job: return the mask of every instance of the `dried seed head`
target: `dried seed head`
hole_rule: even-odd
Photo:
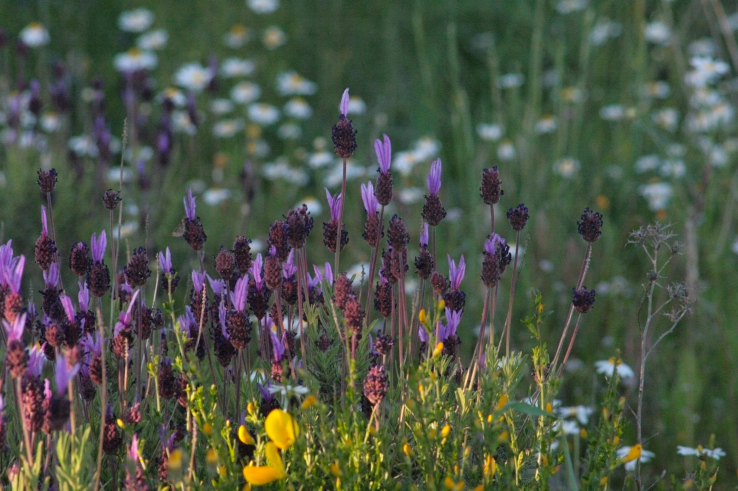
[[[432,256],[429,251],[425,248],[421,248],[419,255],[415,259],[415,264],[416,272],[419,276],[421,278],[425,280],[429,279],[432,274],[434,266]]]
[[[465,304],[465,292],[458,290],[453,290],[446,293],[443,297],[446,307],[452,311],[457,312],[463,311]]]
[[[507,217],[514,231],[520,231],[524,229],[529,218],[528,209],[525,205],[521,203],[517,207],[509,209],[507,213]]]
[[[375,196],[379,204],[386,207],[391,201],[393,196],[393,181],[391,173],[389,171],[386,173],[379,173],[374,191]]]
[[[376,214],[367,215],[362,236],[372,248],[377,246],[381,238],[384,236],[382,223],[379,220],[379,216]]]
[[[450,286],[450,281],[437,271],[434,271],[431,277],[431,284],[433,288],[436,295],[441,296],[445,295],[448,290]]]
[[[280,261],[286,261],[290,251],[290,246],[288,242],[288,238],[289,232],[287,223],[283,221],[275,221],[270,227],[268,243],[269,247],[275,247],[277,255]]]
[[[174,371],[171,365],[171,359],[166,358],[160,362],[158,374],[157,373],[159,396],[163,399],[168,400],[174,397],[175,389],[175,383],[176,383]]]
[[[577,222],[578,227],[578,231],[584,240],[591,243],[597,241],[601,234],[601,230],[603,225],[603,219],[601,214],[592,210],[586,207],[581,217],[582,222]]]
[[[112,189],[108,189],[104,194],[102,200],[104,205],[106,209],[111,210],[111,211],[116,209],[121,200],[120,195],[120,191],[113,191]]]
[[[501,183],[497,166],[495,166],[490,169],[483,169],[480,191],[480,195],[485,203],[489,205],[498,203],[504,192],[501,188]]]
[[[335,253],[336,249],[336,239],[338,227],[337,220],[331,220],[328,222],[324,222],[323,225],[324,245],[330,250],[328,251]],[[349,241],[348,234],[345,228],[345,223],[342,223],[340,248],[342,251]]]
[[[382,250],[382,264],[379,272],[380,276],[385,278],[391,285],[397,282],[397,279],[394,275],[392,271],[392,253],[393,249],[391,247],[386,250]]]
[[[277,290],[281,288],[282,280],[282,265],[278,256],[267,255],[264,264],[264,274],[266,285],[269,290]],[[271,247],[275,250],[274,246]]]
[[[111,279],[109,270],[103,261],[99,262],[94,262],[88,271],[87,280],[87,286],[93,296],[99,298],[105,295],[105,294],[110,288]]]
[[[24,376],[28,368],[29,357],[24,343],[20,340],[13,340],[8,343],[5,359],[6,365],[13,379],[16,379]]]
[[[186,241],[194,251],[201,251],[207,239],[207,235],[205,233],[199,217],[193,219],[185,218],[185,229],[183,236]]]
[[[360,302],[358,300],[355,295],[351,294],[348,298],[345,304],[344,313],[344,317],[351,332],[360,338],[360,332],[364,317],[364,312],[361,308]]]
[[[38,176],[37,183],[43,193],[50,193],[54,190],[55,186],[58,181],[58,172],[53,168],[47,171],[41,170],[37,171]]]
[[[324,328],[321,335],[315,342],[315,344],[321,352],[325,352],[333,345],[334,341],[333,339],[329,338],[325,329]]]
[[[404,223],[404,221],[395,214],[389,222],[388,231],[388,244],[394,249],[400,251],[404,251],[409,243],[410,238]]]
[[[395,343],[395,339],[381,331],[379,331],[375,342],[374,347],[377,352],[382,355],[389,355]]]
[[[375,309],[379,312],[382,317],[387,318],[391,315],[393,303],[394,302],[392,284],[386,281],[377,282],[375,292],[374,305]]]
[[[579,289],[573,289],[573,298],[572,303],[576,311],[580,313],[580,314],[584,314],[591,310],[594,305],[595,301],[595,290],[587,290],[586,286],[583,286]]]
[[[294,209],[289,209],[286,219],[288,243],[293,249],[298,249],[303,247],[313,227],[313,219],[310,214],[306,205],[302,204],[301,206]]]

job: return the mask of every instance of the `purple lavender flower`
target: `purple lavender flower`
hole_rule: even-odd
[[[138,446],[138,439],[137,434],[134,434],[132,438],[131,446],[128,452],[128,457],[137,464],[139,463],[140,459],[139,451]]]
[[[377,212],[379,204],[376,197],[374,193],[374,187],[371,181],[366,184],[361,184],[361,194],[363,202],[367,215],[374,216]]]
[[[494,255],[496,251],[497,245],[499,243],[504,246],[506,243],[504,239],[495,233],[486,240],[484,246],[484,251],[490,255]]]
[[[440,158],[434,161],[431,165],[431,170],[427,178],[427,184],[429,191],[432,196],[437,196],[441,186],[442,163]]]
[[[79,307],[80,311],[84,312],[88,311],[89,307],[90,292],[85,282],[78,282],[79,291],[78,294],[78,299]]]
[[[227,330],[227,317],[228,313],[227,309],[225,305],[221,303],[218,310],[219,316],[219,324],[221,328],[221,336],[227,340],[231,339]]]
[[[449,266],[449,277],[452,289],[455,290],[459,290],[460,285],[465,273],[465,262],[463,254],[459,261],[458,268],[455,262],[451,259],[450,255],[447,255]]]
[[[384,142],[380,141],[379,139],[375,140],[374,146],[377,159],[379,163],[381,173],[386,174],[389,172],[391,164],[391,142],[388,136],[385,134],[383,137]]]
[[[158,430],[160,441],[161,447],[162,445],[162,450],[166,451],[167,450],[171,453],[174,449],[175,433],[171,433],[173,434],[169,436],[165,424],[160,425]]]
[[[68,384],[78,372],[81,364],[77,363],[70,368],[65,360],[59,360],[56,364],[55,374],[56,390],[58,396],[63,396],[66,392]]]
[[[46,207],[42,205],[41,208],[42,229],[42,235],[48,235],[48,228],[46,211]]]
[[[263,258],[261,254],[259,253],[252,263],[251,268],[251,274],[258,290],[262,290],[262,288],[265,282],[265,279],[262,274]]]
[[[167,247],[165,252],[159,252],[158,255],[159,266],[164,274],[172,274],[172,266],[171,253],[169,247]]]
[[[116,324],[114,330],[114,337],[118,336],[121,331],[129,328],[132,321],[132,309],[140,290],[136,290],[130,300],[126,311],[121,311],[119,315],[119,320]]]
[[[20,341],[22,337],[25,328],[26,322],[26,315],[25,313],[15,317],[17,318],[12,322],[8,322],[7,320],[3,320],[2,322],[7,334],[7,342],[9,345],[11,341]]]
[[[283,278],[287,279],[293,276],[297,272],[297,268],[294,264],[294,249],[292,249],[289,254],[286,261],[282,264],[283,272]]]
[[[315,264],[313,267],[316,275],[316,279],[318,284],[322,283],[323,279],[330,285],[332,285],[334,281],[332,270],[330,263],[326,261],[325,266],[325,274],[322,273],[319,268]]]
[[[102,342],[99,332],[94,336],[91,334],[87,334],[85,338],[81,342],[84,347],[90,351],[94,356],[99,357],[101,356]]]
[[[427,248],[429,243],[429,231],[427,222],[423,222],[423,229],[420,235],[420,239],[419,243],[421,248]]]
[[[191,275],[193,284],[194,292],[199,293],[203,291],[204,283],[207,276],[206,272],[200,272],[196,270],[193,270]]]
[[[60,300],[68,320],[73,324],[75,320],[75,310],[71,298],[66,295],[62,294],[59,298]]]
[[[91,250],[94,263],[102,263],[107,243],[106,233],[104,229],[98,237],[95,233],[92,234],[91,239]]]
[[[40,346],[37,344],[30,348],[29,352],[28,371],[27,373],[34,377],[40,377],[42,370],[44,362],[46,359],[44,352],[44,347],[46,346],[46,342],[45,344]]]
[[[446,319],[446,324],[444,325],[439,322],[439,326],[437,332],[437,339],[442,342],[446,342],[448,339],[456,336],[457,329],[461,318],[461,311],[454,311],[448,308],[445,309]]]
[[[185,198],[183,198],[186,215],[187,219],[195,221],[196,217],[196,210],[195,197],[193,197],[191,188],[188,191],[188,196]]]
[[[23,254],[18,258],[12,258],[11,263],[17,260],[14,269],[12,266],[7,268],[5,272],[5,282],[10,289],[12,294],[19,295],[20,293],[22,276],[25,262],[25,256]]]
[[[237,311],[243,311],[246,306],[248,287],[249,280],[248,276],[243,276],[237,280],[234,291],[231,295],[231,299],[234,307]]]
[[[272,342],[274,361],[281,362],[284,357],[286,348],[285,349],[286,339],[284,333],[281,340],[274,332],[270,330],[270,333]]]
[[[47,271],[43,271],[42,273],[47,290],[48,289],[55,289],[58,285],[60,277],[59,269],[57,263],[52,263]]]
[[[273,400],[274,396],[270,390],[270,388],[271,384],[268,380],[264,386],[263,386],[258,382],[257,381],[257,386],[263,399],[268,402]]]
[[[337,221],[339,216],[342,197],[339,192],[335,197],[332,196],[327,188],[325,188],[328,203],[331,215],[331,219]]]
[[[212,279],[206,272],[206,277],[214,293],[217,298],[221,298],[224,292],[228,292],[225,282],[221,279]]]
[[[427,331],[423,325],[419,325],[418,328],[418,333],[420,341],[427,344],[429,341],[429,336]]]
[[[340,111],[342,116],[346,117],[348,112],[349,102],[349,88],[346,88],[342,96],[340,104]]]

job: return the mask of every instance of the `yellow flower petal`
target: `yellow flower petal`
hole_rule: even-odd
[[[256,486],[264,485],[286,477],[285,475],[280,473],[274,468],[267,466],[247,466],[243,468],[243,473],[244,477],[249,484]]]
[[[317,400],[315,396],[314,395],[310,395],[306,397],[301,406],[301,409],[304,410],[316,404],[317,404]]]
[[[282,476],[286,476],[284,466],[280,455],[276,445],[272,442],[267,442],[265,450],[267,461],[271,467],[278,471]]]
[[[283,450],[290,448],[294,444],[295,440],[299,433],[298,427],[291,415],[284,411],[279,409],[275,409],[269,413],[266,419],[265,424],[266,433],[276,446]]]
[[[641,456],[642,450],[642,446],[639,444],[637,444],[631,448],[626,456],[622,458],[622,463],[627,463],[633,461],[637,459]]]
[[[441,354],[444,348],[444,346],[442,342],[439,342],[433,351],[432,356],[435,357],[436,357]]]
[[[427,318],[426,313],[424,309],[421,309],[418,316],[419,320],[421,324],[426,324],[427,322]]]
[[[255,445],[255,443],[252,437],[244,425],[241,425],[238,430],[238,437],[241,442],[246,445]]]
[[[444,438],[449,436],[447,435],[449,435],[451,431],[451,427],[449,425],[445,425],[442,430],[441,433]]]
[[[505,394],[503,394],[498,402],[497,406],[497,410],[500,410],[504,408],[508,401],[508,396]]]
[[[408,456],[412,456],[412,452],[413,453],[411,448],[406,442],[403,446],[403,452]]]

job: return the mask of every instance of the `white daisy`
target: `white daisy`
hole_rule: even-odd
[[[367,108],[366,104],[362,98],[355,96],[349,96],[349,102],[347,110],[347,114],[364,114]]]
[[[645,38],[648,42],[659,45],[664,45],[669,41],[671,34],[669,27],[665,24],[659,21],[657,21],[648,24],[645,28],[644,33]]]
[[[657,182],[640,186],[638,189],[640,194],[645,198],[648,203],[649,208],[654,212],[664,210],[668,205],[669,201],[673,195],[673,187],[671,184],[664,182]]]
[[[589,407],[584,406],[580,406],[566,407],[561,407],[556,410],[556,414],[560,416],[561,418],[574,417],[583,425],[587,425],[589,420],[589,415],[593,414],[593,409]]]
[[[254,123],[264,126],[269,126],[279,120],[280,114],[279,109],[272,105],[264,103],[255,103],[248,106],[248,118]]]
[[[110,168],[107,172],[107,181],[116,184],[120,182],[127,183],[131,181],[133,175],[129,166],[124,166],[121,174],[121,167],[116,166]]]
[[[266,157],[270,152],[270,147],[268,143],[262,139],[252,141],[247,142],[247,152],[250,156],[262,158]]]
[[[197,129],[195,125],[193,125],[189,115],[187,111],[177,110],[179,111],[173,111],[172,116],[173,130],[177,132],[185,133],[189,135],[194,135]]]
[[[57,113],[51,112],[47,112],[42,115],[40,121],[41,126],[44,131],[48,133],[52,133],[58,130],[61,124],[61,119]]]
[[[81,157],[88,156],[94,158],[100,154],[96,142],[88,135],[80,135],[69,139],[68,144],[69,149],[73,151],[76,155]]]
[[[278,74],[276,87],[281,96],[300,95],[313,95],[317,90],[317,84],[306,79],[301,75],[294,71],[289,71]]]
[[[205,67],[198,63],[189,63],[180,67],[175,74],[175,83],[179,86],[194,92],[200,92],[207,87],[211,80],[212,76],[211,72]]]
[[[285,123],[280,126],[277,131],[278,137],[284,140],[292,140],[299,139],[302,134],[302,130],[300,126],[296,124],[292,123]]]
[[[202,194],[203,202],[211,206],[216,206],[222,203],[227,200],[231,197],[232,193],[229,189],[217,188],[211,188],[207,190]]]
[[[553,168],[554,172],[564,178],[569,179],[573,178],[577,173],[581,166],[578,160],[568,157],[557,161],[553,164]]]
[[[264,30],[262,37],[262,41],[266,48],[270,50],[273,50],[285,44],[287,40],[287,36],[279,27],[275,26],[271,26]]]
[[[316,169],[322,168],[327,166],[331,164],[334,160],[334,154],[327,151],[320,151],[310,154],[308,157],[307,163],[311,168]]]
[[[323,180],[324,185],[328,188],[333,188],[341,184],[343,177],[343,162],[337,159],[336,164],[325,176]],[[367,169],[357,164],[352,159],[348,159],[346,167],[346,180],[352,180],[364,177],[367,173]]]
[[[308,209],[312,216],[316,216],[320,215],[323,209],[321,202],[312,196],[308,196],[301,201],[295,205],[295,207],[300,206],[304,203],[308,208]]]
[[[411,151],[402,151],[404,152],[399,152],[393,155],[392,164],[392,170],[398,172],[405,177],[409,176],[413,168],[421,161],[417,157],[416,153]]]
[[[625,463],[625,471],[631,472],[635,470],[638,460],[642,463],[646,463],[650,461],[655,455],[652,451],[642,450],[640,457],[629,462]],[[623,459],[627,456],[630,451],[632,447],[630,446],[625,446],[617,449],[617,456],[619,459]]]
[[[668,159],[664,161],[659,170],[660,175],[665,178],[673,178],[677,179],[683,177],[686,173],[686,166],[683,160],[679,159]]]
[[[614,104],[610,105],[604,106],[600,109],[599,115],[601,119],[608,121],[618,121],[622,119],[625,115],[625,110],[623,106],[619,104]]]
[[[685,456],[695,456],[699,457],[704,456],[717,460],[726,455],[725,451],[720,448],[710,449],[706,449],[701,446],[694,448],[682,446],[677,446],[677,454]]]
[[[297,97],[289,100],[285,105],[283,109],[286,116],[301,120],[308,119],[312,116],[312,109],[310,105],[304,99]]]
[[[120,236],[122,238],[129,238],[133,236],[137,232],[139,228],[139,224],[137,220],[132,220],[121,224],[120,226],[116,225],[113,229],[113,236],[116,237]]]
[[[600,19],[595,25],[590,34],[590,40],[594,46],[598,46],[602,45],[609,39],[618,37],[622,32],[622,24],[605,19]]]
[[[425,136],[417,140],[413,145],[413,151],[417,160],[426,160],[436,156],[440,150],[441,146],[439,141],[431,137]]]
[[[228,33],[224,35],[223,41],[226,46],[230,48],[235,49],[242,47],[247,41],[251,32],[245,27],[242,25],[238,24],[234,25]]]
[[[260,86],[252,82],[240,82],[231,89],[230,95],[234,102],[241,104],[247,104],[258,100],[261,95],[261,91]]]
[[[685,75],[685,82],[694,87],[703,87],[715,82],[724,75],[728,73],[730,69],[729,65],[721,60],[715,60],[711,57],[705,57],[700,56],[691,58],[690,63],[693,69]]]
[[[165,89],[157,96],[157,100],[161,102],[166,98],[170,99],[171,102],[177,107],[182,107],[186,105],[187,101],[186,97],[182,91],[174,87],[170,87]]]
[[[423,198],[424,194],[424,190],[418,187],[411,187],[409,188],[403,188],[399,190],[398,196],[398,200],[402,203],[406,205],[411,205],[419,202]]]
[[[119,17],[118,22],[118,26],[122,31],[138,33],[146,31],[153,23],[154,19],[154,15],[149,9],[142,8],[132,10],[123,12]]]
[[[617,360],[613,357],[608,360],[602,360],[595,363],[597,373],[603,374],[608,377],[612,375],[615,369],[622,380],[633,378],[635,375],[632,369],[627,365],[622,362],[622,360]]]
[[[522,74],[516,73],[508,73],[500,76],[497,82],[498,87],[505,89],[510,88],[516,88],[522,86],[524,82],[525,78]]]
[[[665,109],[658,110],[651,114],[651,118],[654,123],[665,130],[671,132],[677,131],[679,115],[677,110],[673,108],[663,108]]]
[[[541,117],[536,123],[534,128],[537,134],[545,134],[552,133],[556,130],[557,126],[557,122],[556,117],[550,114],[546,114]]]
[[[247,4],[251,10],[258,14],[269,14],[275,12],[279,7],[279,0],[247,0]]]
[[[503,140],[500,144],[497,149],[497,157],[502,161],[509,161],[515,159],[517,156],[517,152],[514,146],[511,141],[507,140]]]
[[[647,96],[658,99],[665,99],[669,97],[670,93],[670,87],[668,83],[663,81],[655,81],[647,84],[644,88],[644,92]]]
[[[236,58],[227,58],[222,63],[220,67],[220,73],[225,78],[244,77],[252,75],[255,70],[255,64],[252,60]]]
[[[282,405],[285,411],[288,410],[289,401],[294,397],[298,397],[306,395],[309,391],[307,388],[301,385],[293,385],[287,384],[283,385],[271,384],[269,390],[271,394],[280,396]]]
[[[19,34],[20,39],[27,47],[34,48],[46,45],[50,42],[50,36],[48,31],[40,22],[32,22],[25,27]]]
[[[218,98],[211,101],[209,105],[209,108],[212,113],[216,115],[222,115],[227,114],[233,111],[234,107],[233,102],[229,99]]]
[[[556,8],[557,11],[562,14],[567,14],[578,11],[583,10],[587,4],[587,0],[562,0],[557,3]]]
[[[491,124],[481,123],[477,125],[476,131],[478,135],[482,140],[491,141],[497,141],[503,136],[504,130],[502,126],[498,124]]]
[[[643,173],[655,170],[660,167],[661,163],[661,158],[657,155],[652,154],[639,157],[635,164],[635,170],[639,173]]]
[[[163,29],[157,29],[144,34],[138,37],[136,44],[139,49],[146,50],[159,50],[164,48],[168,42],[169,36],[167,31]]]
[[[242,131],[245,126],[245,123],[243,119],[238,118],[236,119],[228,119],[219,121],[213,125],[212,134],[218,138],[230,138]]]
[[[143,51],[137,48],[130,48],[127,52],[118,54],[114,58],[114,65],[116,69],[121,72],[133,72],[141,70],[152,70],[158,65],[158,58],[153,52],[147,51]]]

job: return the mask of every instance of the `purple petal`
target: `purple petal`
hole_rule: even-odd
[[[75,319],[75,310],[71,298],[66,295],[62,295],[59,297],[67,317],[69,321],[73,323]]]
[[[429,237],[428,226],[427,222],[423,222],[423,231],[421,232],[420,239],[420,246],[424,248],[427,248],[429,241]]]
[[[43,271],[42,273],[46,287],[49,288],[56,288],[59,282],[60,276],[59,268],[57,263],[52,263],[47,271]]]
[[[196,220],[196,208],[195,199],[192,194],[192,190],[190,188],[188,191],[188,196],[183,199],[186,215],[189,220]]]
[[[44,235],[48,235],[48,229],[46,211],[46,207],[42,205],[41,208],[42,229],[42,234]]]
[[[57,394],[61,395],[65,394],[69,381],[76,375],[80,368],[80,364],[76,363],[73,367],[69,368],[65,359],[61,359],[56,363],[55,378]]]
[[[334,278],[331,266],[329,262],[325,262],[325,274],[324,276],[326,281],[329,285],[333,285],[334,281]]]
[[[440,189],[441,185],[441,181],[442,163],[440,158],[434,161],[431,165],[431,170],[427,178],[427,183],[429,191],[431,195],[436,196]]]
[[[378,206],[378,202],[376,197],[374,193],[374,187],[371,181],[366,184],[361,184],[361,190],[362,200],[367,214],[372,215],[376,214]]]
[[[349,88],[346,88],[342,96],[340,104],[340,109],[341,113],[344,117],[347,115],[349,102]]]

